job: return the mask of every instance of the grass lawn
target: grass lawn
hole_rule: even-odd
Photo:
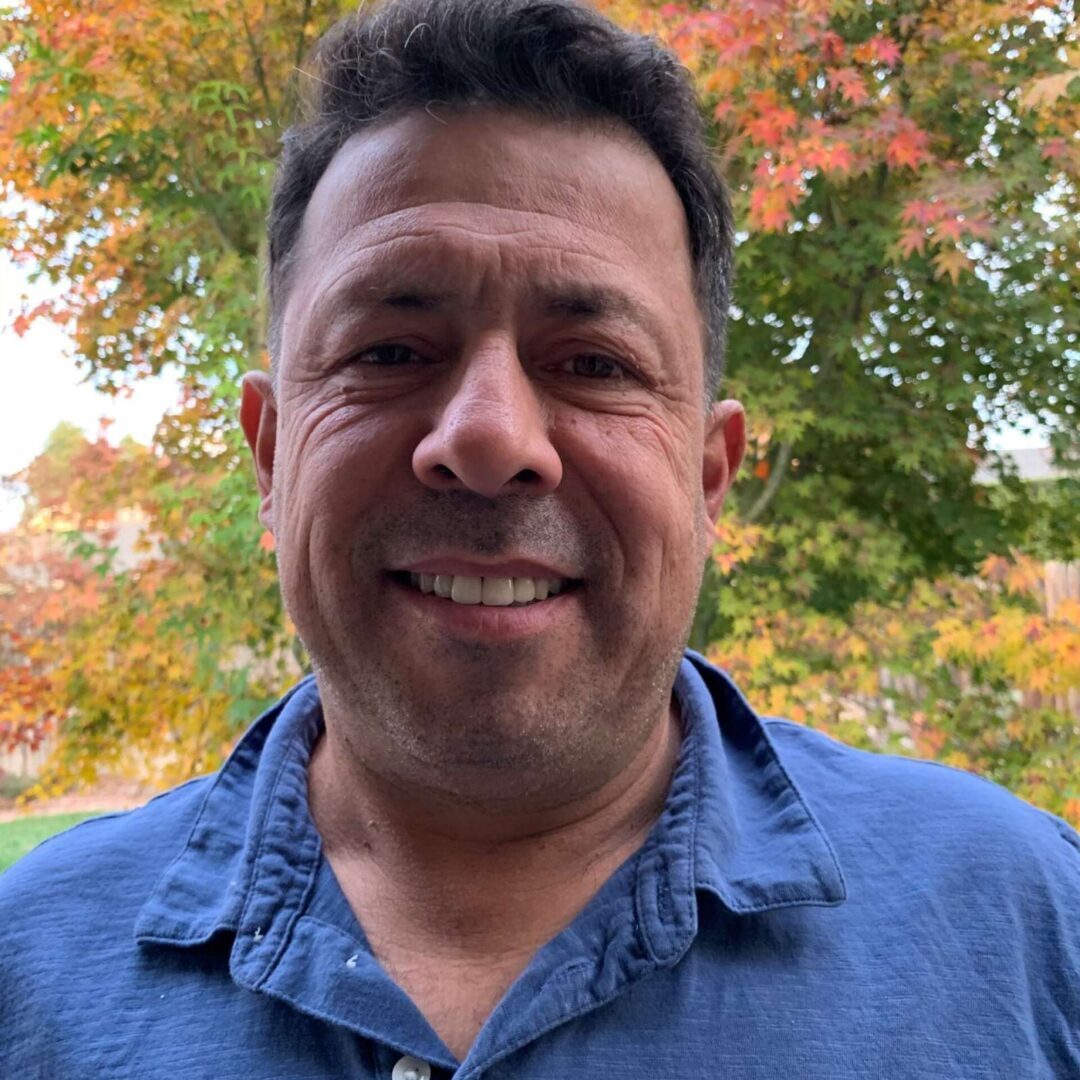
[[[43,840],[79,822],[98,815],[93,812],[31,816],[0,824],[0,873]]]

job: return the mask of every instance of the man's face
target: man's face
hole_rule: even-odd
[[[263,520],[275,535],[283,597],[317,669],[329,726],[372,767],[451,788],[463,778],[489,794],[560,785],[600,785],[636,753],[662,716],[693,611],[711,529],[742,448],[742,412],[731,402],[705,416],[701,316],[695,302],[685,214],[660,162],[629,137],[498,111],[472,111],[433,116],[420,111],[350,140],[331,162],[306,211],[283,319],[278,384],[248,378],[242,416],[259,471]]]

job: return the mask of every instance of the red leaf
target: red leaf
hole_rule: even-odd
[[[901,58],[901,51],[899,45],[891,38],[884,36],[875,36],[870,43],[874,48],[875,55],[878,61],[890,67],[896,66]]]
[[[963,223],[954,217],[944,219],[938,222],[936,226],[936,237],[939,241],[943,239],[948,239],[955,243],[960,240],[963,230]]]
[[[887,163],[894,168],[908,167],[914,169],[930,159],[928,148],[929,136],[908,120],[889,142],[886,152]]]
[[[785,134],[798,124],[798,116],[795,110],[772,104],[766,104],[761,110],[758,115],[745,124],[745,130],[753,141],[766,146],[777,146]]]
[[[1041,155],[1046,160],[1057,160],[1068,155],[1068,147],[1067,140],[1062,137],[1056,137],[1048,140],[1041,148]]]
[[[836,62],[843,58],[845,46],[843,39],[833,31],[829,30],[822,34],[820,41],[820,48],[823,59],[827,62]]]
[[[940,211],[932,202],[915,199],[905,204],[901,213],[901,220],[907,223],[924,226],[933,223],[939,215]]]
[[[751,222],[767,231],[778,231],[791,220],[790,200],[784,189],[779,188],[757,189],[752,190],[750,204]]]
[[[828,75],[829,84],[834,90],[838,90],[847,101],[854,105],[859,105],[869,99],[869,95],[862,77],[854,68],[846,67],[829,70]]]

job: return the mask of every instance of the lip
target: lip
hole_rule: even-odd
[[[429,557],[397,567],[391,568],[393,572],[478,577],[573,579],[574,574],[553,565],[526,558],[501,559],[488,561],[474,558],[461,558],[448,555]]]
[[[571,590],[538,603],[518,607],[508,606],[502,607],[460,604],[437,596],[433,593],[427,594],[392,577],[387,580],[395,593],[416,612],[417,616],[435,625],[441,634],[462,639],[492,644],[509,643],[540,635],[578,610],[578,590]],[[534,576],[555,576],[550,571]]]

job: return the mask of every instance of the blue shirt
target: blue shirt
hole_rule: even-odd
[[[759,719],[724,675],[689,653],[675,686],[686,734],[666,805],[644,846],[618,870],[567,929],[541,949],[495,1010],[460,1066],[373,956],[325,858],[306,804],[306,766],[323,723],[316,685],[307,679],[253,724],[221,771],[168,792],[134,812],[91,821],[43,844],[0,878],[0,1076],[15,1078],[394,1078],[554,1080],[596,1076],[621,1080],[831,1080],[903,1078],[1080,1078],[1080,839],[1067,825],[986,781],[933,764],[859,752],[794,723]]]

